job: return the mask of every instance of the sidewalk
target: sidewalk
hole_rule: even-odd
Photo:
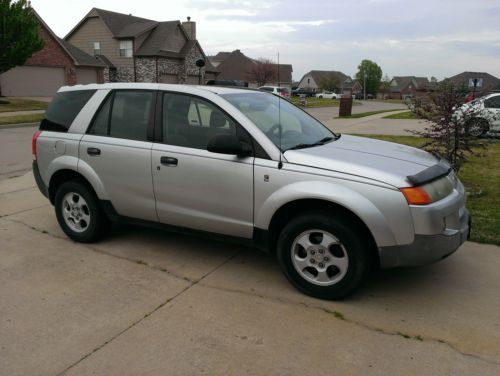
[[[21,110],[21,111],[1,112],[0,113],[0,117],[18,116],[34,114],[41,114],[45,113],[46,110]]]

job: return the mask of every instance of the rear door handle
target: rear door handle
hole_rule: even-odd
[[[178,161],[177,158],[170,157],[164,156],[163,155],[160,159],[160,163],[163,165],[170,166],[176,166],[178,165]]]
[[[87,154],[93,156],[99,156],[101,154],[101,150],[98,148],[91,147],[87,148]]]

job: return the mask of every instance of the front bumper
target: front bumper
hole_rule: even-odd
[[[407,245],[383,247],[379,248],[380,264],[382,268],[389,268],[401,266],[416,266],[429,264],[443,259],[456,251],[468,238],[470,234],[471,224],[471,218],[469,212],[464,209],[464,212],[460,219],[460,228],[456,230],[446,230],[444,233],[435,235],[416,235],[413,243]]]

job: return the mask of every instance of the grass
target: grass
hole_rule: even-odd
[[[40,101],[24,99],[16,98],[2,98],[2,100],[6,100],[10,103],[6,104],[0,104],[0,113],[3,112],[26,111],[29,110],[46,110],[48,106],[48,103]]]
[[[0,125],[10,124],[29,123],[33,123],[40,122],[43,118],[44,114],[30,114],[26,115],[6,116],[0,116]]]
[[[411,111],[407,111],[405,112],[404,112],[396,114],[388,115],[382,118],[387,119],[418,119],[416,115],[412,112]]]
[[[339,107],[339,100],[322,98],[311,97],[306,99],[307,103],[306,107]],[[291,98],[291,102],[296,105],[300,105],[300,98],[296,96],[295,96]],[[362,104],[358,101],[353,101],[353,106],[360,105]]]
[[[384,110],[380,110],[365,112],[353,114],[349,116],[343,116],[338,118],[346,118],[344,119],[351,118],[360,118],[378,114],[388,112],[399,111],[399,109],[388,109]]]
[[[483,156],[474,156],[462,167],[459,173],[459,177],[468,192],[477,192],[481,191],[481,193],[467,196],[467,207],[472,216],[472,225],[471,240],[476,242],[500,245],[500,140],[491,140],[487,149],[476,151]],[[422,138],[409,136],[364,135],[367,137],[405,144],[410,146],[419,147],[426,141]]]

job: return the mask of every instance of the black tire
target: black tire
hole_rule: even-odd
[[[277,250],[277,256],[282,270],[290,282],[299,290],[308,295],[321,299],[336,300],[344,298],[355,292],[369,274],[371,261],[369,243],[364,238],[366,234],[350,221],[340,220],[326,213],[312,213],[299,216],[291,220],[283,229],[278,239]],[[301,274],[297,270],[292,259],[296,248],[291,249],[296,239],[310,230],[322,230],[338,239],[343,247],[341,253],[345,253],[348,263],[344,276],[333,284],[320,286],[308,280]],[[334,252],[338,252],[335,248]]]
[[[109,220],[102,211],[97,198],[94,193],[84,183],[77,181],[69,181],[60,185],[57,190],[55,197],[55,211],[58,222],[63,231],[68,237],[77,242],[88,243],[96,241],[106,233],[110,224]],[[64,217],[63,210],[63,201],[66,195],[73,193],[80,196],[85,200],[86,206],[90,220],[86,227],[80,232],[75,231],[69,226]]]
[[[467,128],[466,130],[469,135],[475,137],[480,137],[489,131],[489,124],[487,120],[479,118],[473,118],[467,122]]]

